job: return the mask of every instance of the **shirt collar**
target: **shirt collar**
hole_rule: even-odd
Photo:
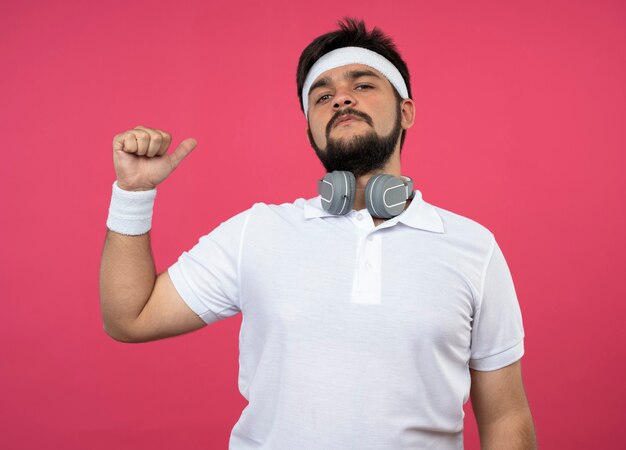
[[[424,201],[420,190],[415,190],[415,194],[408,208],[399,215],[389,220],[385,221],[385,227],[391,226],[398,222],[401,222],[408,226],[415,228],[438,233],[445,233],[442,219],[434,206]],[[321,218],[334,215],[323,209],[321,203],[321,196],[317,196],[306,201],[304,208],[304,219]]]

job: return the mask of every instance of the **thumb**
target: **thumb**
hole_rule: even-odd
[[[197,144],[196,140],[192,138],[188,138],[180,143],[176,150],[172,154],[168,155],[172,169],[172,170],[176,168],[185,157],[186,157],[193,151]]]

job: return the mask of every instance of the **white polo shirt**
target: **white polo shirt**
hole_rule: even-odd
[[[412,202],[402,214],[375,227],[368,210],[353,211],[345,216],[332,216],[321,208],[320,197],[296,200],[293,204],[271,205],[260,203],[222,223],[168,269],[171,279],[185,302],[208,324],[242,312],[238,387],[249,403],[231,432],[229,449],[391,450],[425,448],[450,449],[463,448],[463,404],[469,399],[470,369],[493,370],[513,363],[523,356],[523,324],[509,268],[491,232],[476,222],[426,203],[418,190]]]

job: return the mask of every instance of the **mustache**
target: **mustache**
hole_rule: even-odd
[[[347,115],[352,115],[360,118],[366,122],[369,126],[373,127],[373,122],[370,116],[365,113],[355,110],[351,108],[346,108],[336,112],[330,120],[326,128],[326,134],[329,135],[332,128],[335,124],[342,116]]]

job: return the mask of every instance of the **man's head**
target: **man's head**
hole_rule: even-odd
[[[337,170],[350,170],[357,176],[383,167],[398,145],[401,149],[405,136],[405,132],[413,123],[414,105],[411,99],[409,74],[406,65],[398,53],[391,39],[376,28],[368,32],[363,21],[346,19],[339,23],[339,30],[325,34],[317,38],[303,51],[298,64],[297,77],[298,93],[303,111],[307,117],[309,139],[318,156],[328,171]]]

